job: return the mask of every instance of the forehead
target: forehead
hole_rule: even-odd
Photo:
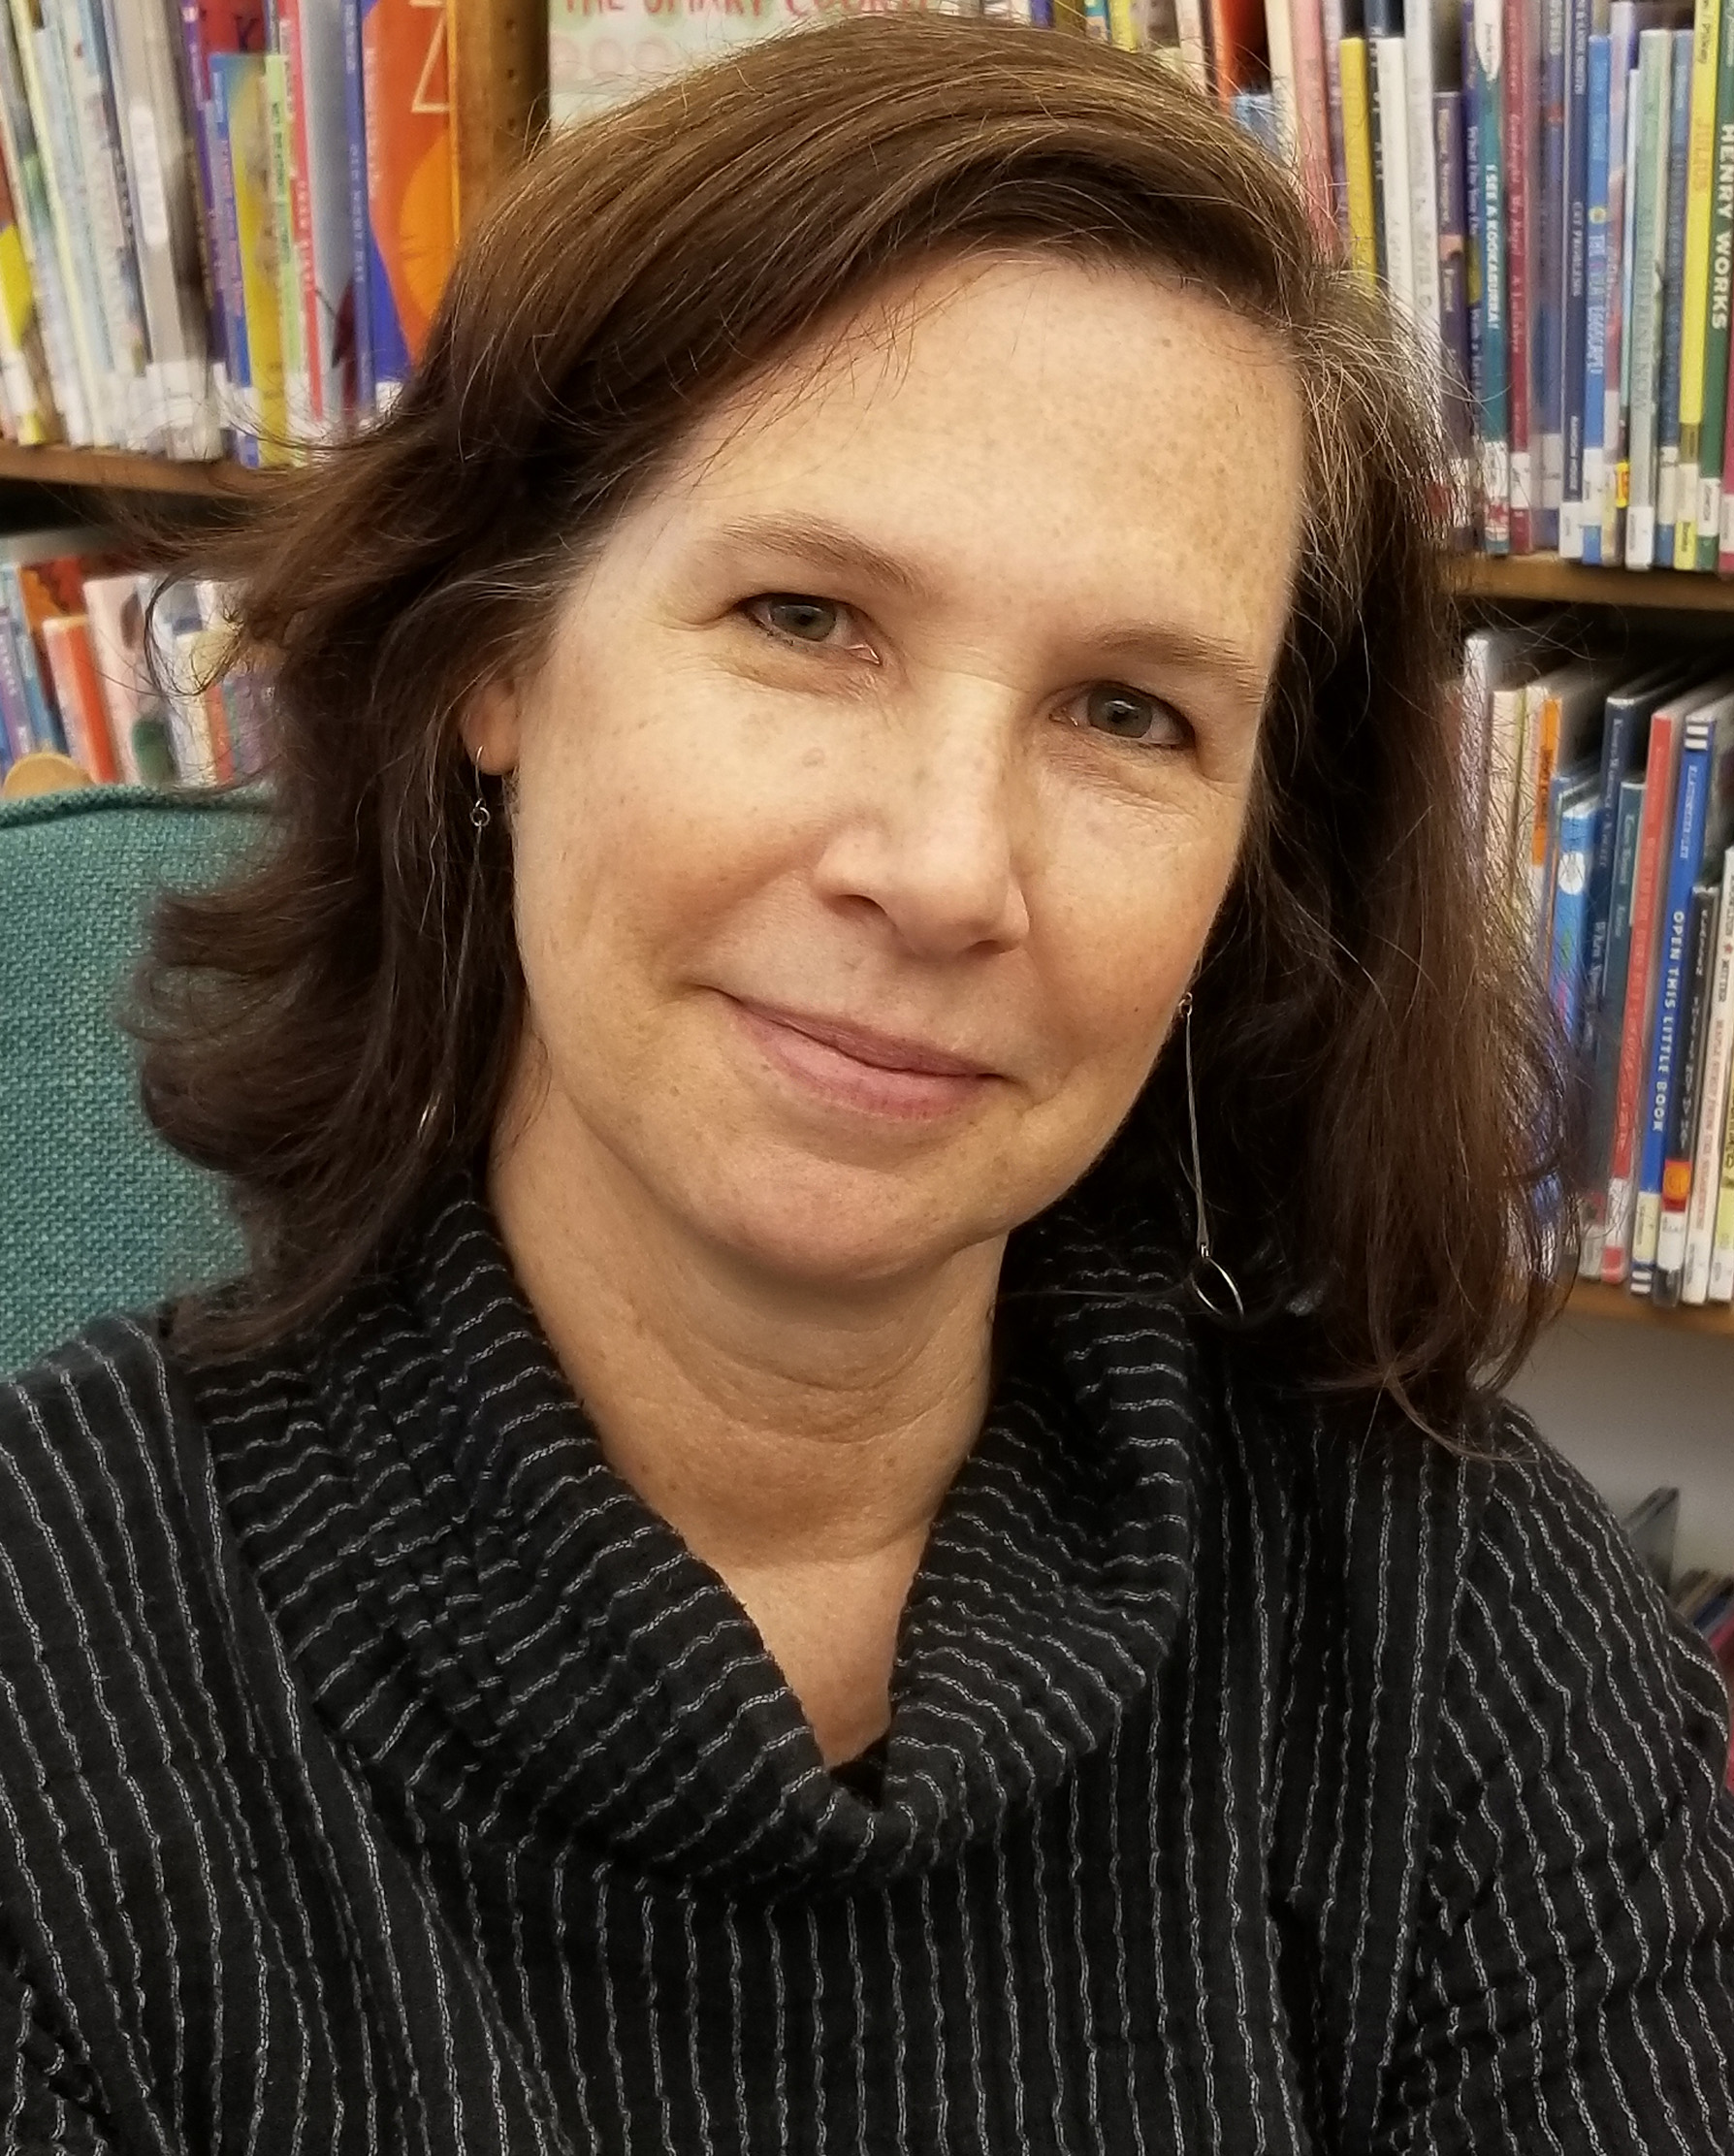
[[[1169,620],[1238,642],[1261,669],[1272,661],[1287,615],[1305,487],[1305,440],[1299,370],[1276,338],[1211,296],[1153,271],[1049,256],[1012,255],[947,264],[893,285],[725,401],[701,421],[658,493],[663,525],[684,526],[794,512],[843,526],[939,578],[988,579],[1013,603]]]

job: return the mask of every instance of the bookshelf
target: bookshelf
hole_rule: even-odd
[[[446,11],[459,232],[470,230],[537,137],[548,112],[548,0],[463,0]],[[1475,554],[1453,557],[1447,566],[1448,584],[1468,609],[1497,611],[1564,603],[1637,615],[1661,612],[1703,617],[1706,631],[1717,614],[1727,613],[1734,627],[1734,580],[1660,569],[1646,572],[1583,566],[1547,553],[1494,558]],[[83,494],[92,512],[104,495],[151,497],[183,500],[190,515],[200,501],[217,501],[245,472],[233,462],[188,463],[109,449],[28,447],[0,441],[0,488],[19,496],[40,487],[45,503],[68,489]],[[1734,1311],[1726,1307],[1663,1312],[1622,1290],[1582,1282],[1573,1287],[1567,1307],[1571,1318],[1652,1326],[1658,1341],[1670,1331],[1734,1340]]]
[[[1523,556],[1492,557],[1473,553],[1453,557],[1447,572],[1451,586],[1462,598],[1492,603],[1590,605],[1621,610],[1639,609],[1734,614],[1734,581],[1712,575],[1667,569],[1634,570],[1590,566],[1541,553]]]

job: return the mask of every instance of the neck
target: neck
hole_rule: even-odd
[[[974,1442],[988,1403],[992,1309],[1003,1244],[968,1250],[922,1276],[845,1290],[769,1276],[686,1233],[602,1146],[553,1174],[532,1142],[495,1146],[489,1195],[520,1281],[615,1470],[735,1590],[809,1711],[827,1755],[840,1756],[883,1728],[896,1621],[938,1506]]]

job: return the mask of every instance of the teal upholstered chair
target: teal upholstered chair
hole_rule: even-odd
[[[146,1306],[175,1289],[232,1271],[240,1248],[214,1182],[171,1152],[145,1124],[138,1104],[133,1052],[113,1014],[135,962],[153,893],[211,881],[261,825],[257,797],[154,793],[141,788],[92,788],[0,803],[0,1372],[19,1368],[105,1309]]]

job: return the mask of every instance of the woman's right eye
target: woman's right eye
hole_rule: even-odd
[[[832,640],[846,620],[846,609],[836,602],[798,594],[761,594],[744,603],[750,616],[772,632],[795,641],[821,645]]]

